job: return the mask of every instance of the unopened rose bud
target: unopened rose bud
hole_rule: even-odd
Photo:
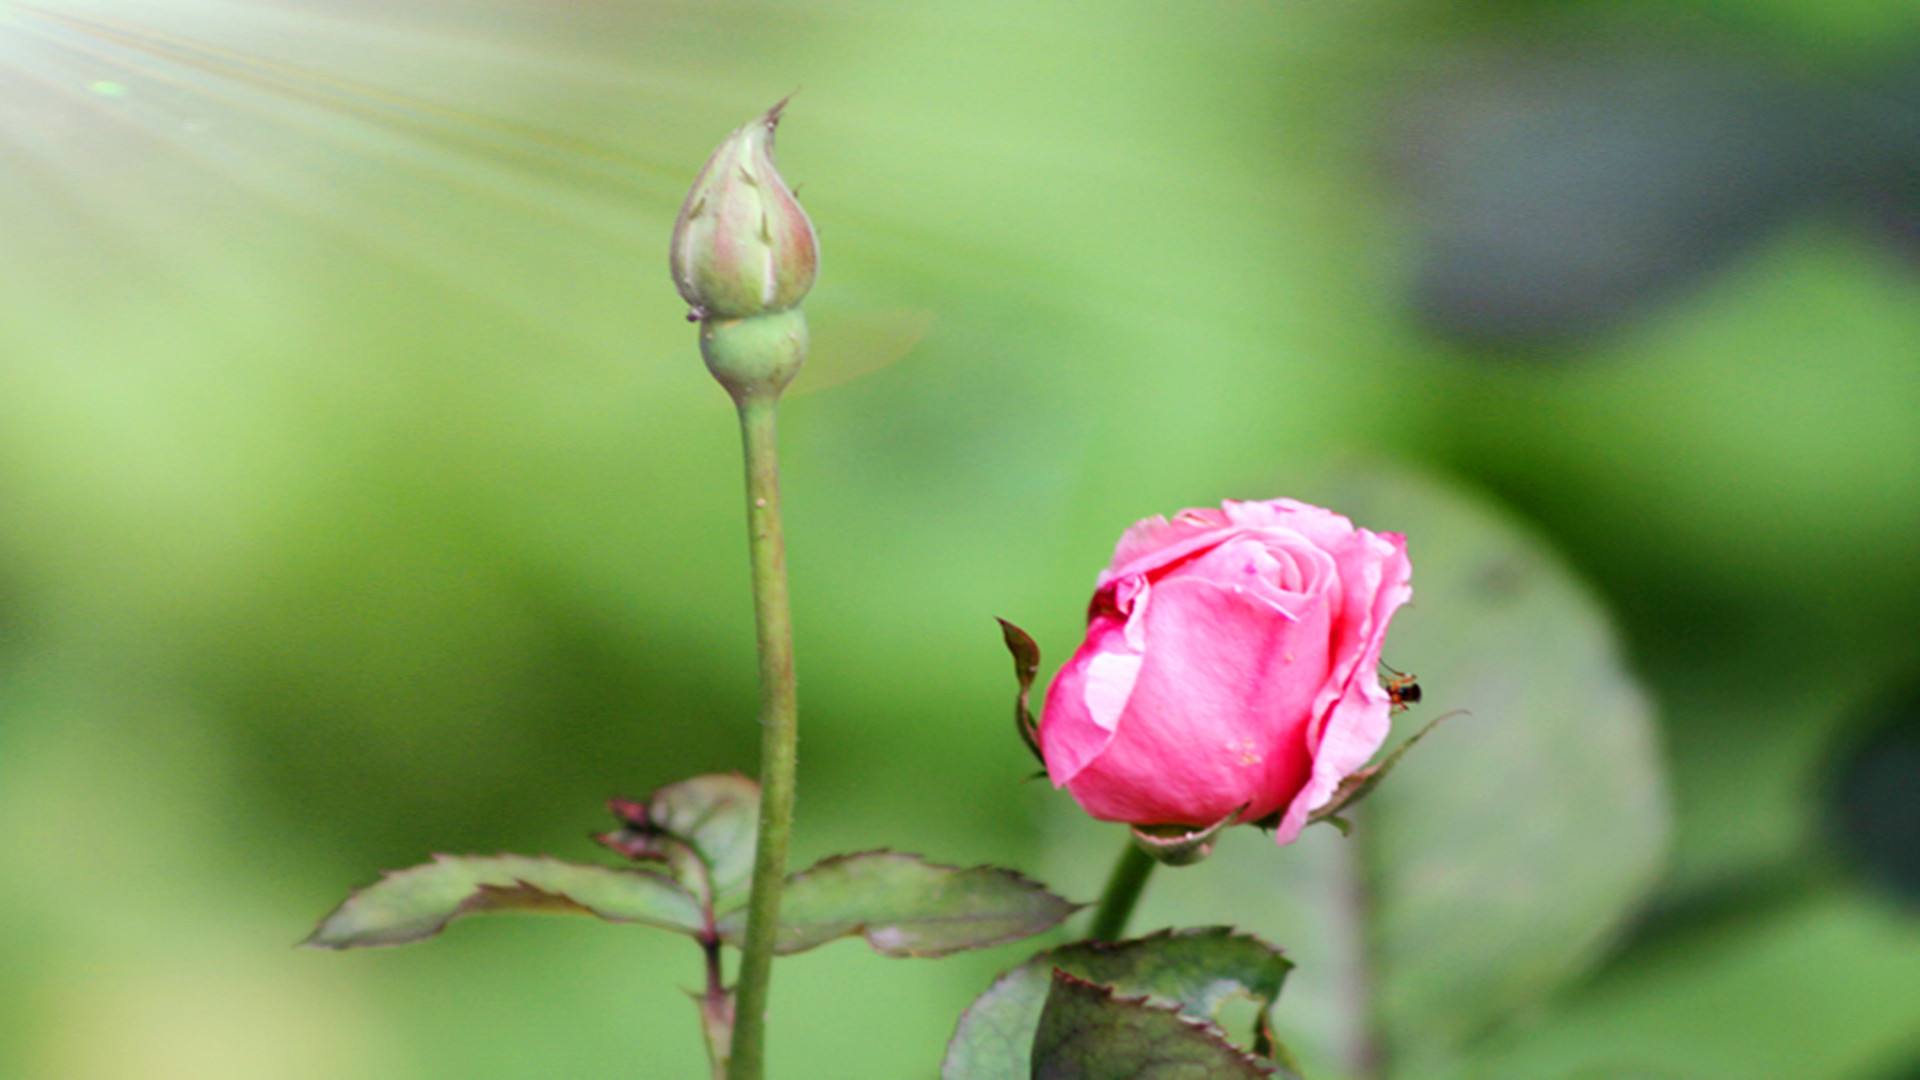
[[[1295,839],[1314,811],[1335,801],[1343,782],[1361,770],[1386,739],[1395,703],[1375,671],[1394,611],[1410,597],[1410,567],[1402,536],[1356,528],[1346,517],[1315,506],[1285,499],[1237,503],[1139,522],[1120,539],[1112,564],[1099,576],[1085,641],[1049,687],[1038,735],[1049,775],[1095,817],[1142,826],[1188,826],[1146,832],[1142,843],[1210,842],[1215,825],[1272,820],[1280,844]]]
[[[733,132],[711,155],[682,207],[672,237],[670,266],[678,291],[691,307],[692,319],[742,318],[794,308],[811,288],[818,268],[817,242],[812,224],[776,169],[773,158],[774,136],[785,101]]]

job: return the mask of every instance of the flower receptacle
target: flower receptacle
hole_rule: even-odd
[[[808,347],[807,321],[799,308],[745,318],[706,318],[700,326],[700,347],[708,369],[739,405],[756,398],[776,399],[799,372]]]

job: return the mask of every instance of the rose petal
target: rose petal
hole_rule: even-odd
[[[1086,667],[1083,694],[1089,717],[1095,725],[1111,733],[1117,729],[1120,718],[1130,697],[1143,663],[1143,657],[1134,653],[1103,652],[1092,657]]]
[[[1271,813],[1299,791],[1311,772],[1305,745],[1311,703],[1327,672],[1327,604],[1308,603],[1305,611],[1283,614],[1259,596],[1196,577],[1176,576],[1158,582],[1146,624],[1148,647],[1125,711],[1109,741],[1065,783],[1078,802],[1094,817],[1138,823],[1204,824],[1246,804],[1248,819]]]
[[[1090,626],[1087,638],[1048,688],[1039,725],[1042,754],[1051,782],[1057,787],[1066,785],[1111,744],[1140,665],[1140,653],[1128,644],[1126,626],[1119,618],[1103,617]]]
[[[1236,531],[1222,510],[1194,509],[1180,512],[1171,520],[1158,516],[1142,520],[1127,530],[1117,544],[1109,566],[1097,577],[1096,590],[1102,590],[1118,579],[1128,576],[1150,574],[1199,551],[1203,551],[1223,541]]]
[[[1051,777],[1095,816],[1139,824],[1201,824],[1246,806],[1245,820],[1285,810],[1278,839],[1292,840],[1310,810],[1325,803],[1342,778],[1364,765],[1388,735],[1390,703],[1375,674],[1387,623],[1409,594],[1409,569],[1402,537],[1359,530],[1345,516],[1292,499],[1236,503],[1140,521],[1122,537],[1090,604],[1088,637],[1048,693],[1041,738]]]
[[[1230,524],[1223,510],[1203,509],[1183,510],[1171,520],[1159,515],[1141,520],[1126,530],[1117,543],[1111,565],[1118,565],[1149,556],[1197,534],[1220,530]]]
[[[1321,698],[1331,698],[1310,728],[1307,741],[1313,764],[1309,781],[1291,801],[1275,833],[1276,843],[1287,844],[1297,837],[1311,811],[1328,802],[1341,780],[1366,764],[1385,741],[1390,731],[1391,700],[1379,683],[1376,672],[1388,625],[1394,612],[1411,597],[1410,568],[1403,537],[1393,533],[1375,534],[1360,530],[1356,535],[1362,553],[1349,564],[1359,582],[1349,582],[1348,601],[1365,604],[1365,615],[1358,623],[1358,644],[1349,662],[1336,657],[1335,668],[1345,668],[1343,680]]]
[[[1229,501],[1223,504],[1223,511],[1228,521],[1236,525],[1258,528],[1279,526],[1292,529],[1306,536],[1316,545],[1327,548],[1335,547],[1357,530],[1349,518],[1334,511],[1292,499],[1282,498],[1265,501]]]

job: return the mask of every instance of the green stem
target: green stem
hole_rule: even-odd
[[[1096,941],[1113,941],[1119,939],[1156,863],[1152,857],[1138,847],[1129,837],[1127,844],[1112,871],[1094,917],[1090,936]]]
[[[759,829],[742,957],[738,972],[730,1080],[760,1080],[764,1071],[764,1041],[770,973],[793,814],[797,742],[797,702],[784,544],[779,502],[775,415],[778,390],[767,393],[741,393],[737,398],[743,439],[750,546],[760,669],[762,730]]]

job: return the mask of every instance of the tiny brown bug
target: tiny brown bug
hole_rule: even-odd
[[[1416,676],[1401,672],[1382,662],[1381,666],[1389,672],[1391,677],[1382,679],[1382,684],[1388,695],[1393,711],[1403,711],[1413,704],[1419,703],[1423,695]]]

